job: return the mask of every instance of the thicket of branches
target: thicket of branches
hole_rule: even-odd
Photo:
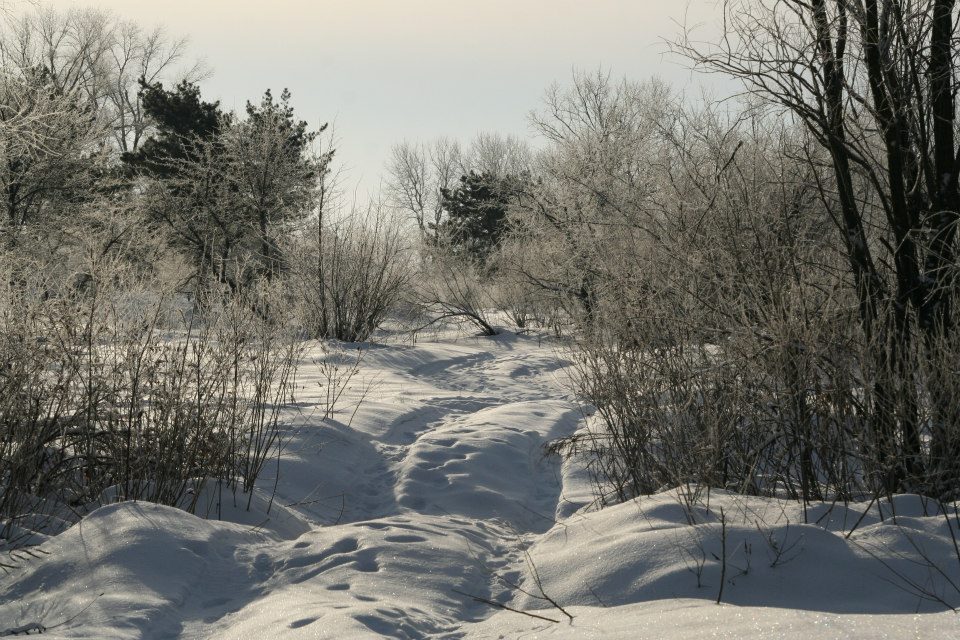
[[[872,422],[883,472],[881,483],[887,491],[926,489],[938,495],[953,495],[960,482],[960,437],[952,368],[928,367],[955,344],[956,226],[960,205],[960,163],[956,142],[956,4],[954,0],[819,0],[809,3],[778,0],[729,3],[725,9],[732,37],[718,47],[700,47],[685,39],[677,47],[700,65],[735,76],[773,108],[788,115],[810,135],[829,181],[822,184],[821,200],[835,222],[858,306],[858,323],[866,341],[869,369],[875,373],[866,382],[877,412]]]
[[[537,185],[513,214],[520,241],[537,244],[542,259],[516,266],[529,283],[559,294],[579,322],[577,384],[600,415],[592,430],[564,443],[568,451],[588,457],[605,495],[622,499],[682,482],[818,500],[916,491],[943,498],[957,497],[960,430],[957,408],[956,270],[957,174],[955,135],[955,9],[952,2],[799,2],[770,0],[726,4],[728,36],[717,49],[682,40],[677,48],[699,64],[741,78],[750,92],[735,105],[692,107],[658,83],[615,82],[602,75],[579,75],[571,88],[551,90],[535,122],[550,145],[539,160]]]
[[[243,300],[230,299],[191,310],[178,305],[175,290],[138,278],[118,261],[107,259],[90,266],[83,291],[40,274],[5,286],[0,323],[0,347],[4,364],[0,377],[0,459],[2,536],[15,542],[23,533],[43,528],[42,516],[71,521],[102,501],[140,499],[195,509],[206,483],[219,483],[248,502],[258,475],[278,444],[280,411],[290,392],[300,346],[262,321]],[[33,273],[43,274],[42,264],[27,265]],[[11,276],[11,264],[6,263],[3,275]]]
[[[365,210],[342,211],[335,207],[321,211],[311,222],[309,232],[297,242],[290,276],[287,281],[300,311],[303,326],[311,337],[349,342],[365,341],[388,317],[390,313],[405,296],[411,277],[411,244],[397,218],[380,204],[372,204]]]

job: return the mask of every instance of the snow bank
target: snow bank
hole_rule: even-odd
[[[38,548],[40,558],[24,560],[15,574],[4,581],[0,596],[0,631],[25,625],[38,624],[69,637],[138,638],[148,632],[175,635],[180,626],[178,609],[191,599],[215,596],[203,592],[203,581],[214,571],[233,571],[238,579],[246,579],[245,570],[234,555],[241,545],[264,541],[265,536],[239,525],[207,521],[175,508],[140,502],[127,502],[98,508],[78,524]]]
[[[586,606],[611,606],[678,598],[716,601],[723,585],[722,601],[735,605],[856,614],[942,611],[945,603],[960,607],[960,592],[949,583],[960,585],[960,562],[949,529],[960,535],[956,516],[921,515],[935,510],[916,496],[900,496],[895,503],[901,515],[880,520],[876,507],[860,521],[863,505],[834,505],[827,518],[828,504],[806,512],[801,504],[714,492],[690,509],[674,490],[585,514],[573,515],[536,540],[528,551],[546,593],[561,603]],[[536,592],[532,568],[527,566],[524,586]],[[527,595],[518,601],[525,609],[544,604]],[[837,522],[848,522],[846,529],[836,528]],[[845,536],[860,519],[859,528]]]
[[[576,617],[571,623],[554,611],[549,610],[537,612],[545,616],[560,619],[558,623],[545,622],[509,612],[497,613],[487,620],[470,627],[465,637],[472,638],[584,640],[600,638],[614,640],[710,638],[724,640],[740,640],[746,638],[777,640],[810,640],[814,638],[828,638],[832,640],[852,640],[857,639],[886,640],[956,638],[960,630],[960,623],[954,613],[900,615],[882,614],[844,615],[805,610],[717,605],[700,600],[675,599],[639,603],[616,607],[570,607],[569,612]]]

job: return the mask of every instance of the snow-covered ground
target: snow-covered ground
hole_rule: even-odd
[[[957,525],[916,496],[902,496],[861,518],[865,505],[810,506],[710,492],[693,508],[685,508],[677,489],[598,511],[588,509],[592,489],[579,466],[544,455],[543,444],[584,426],[582,414],[565,385],[564,362],[555,344],[509,334],[492,338],[449,338],[415,345],[369,345],[360,371],[331,419],[321,420],[325,393],[319,346],[307,353],[298,378],[300,387],[288,417],[278,479],[271,464],[251,510],[225,503],[209,511],[224,519],[203,519],[176,509],[144,503],[108,504],[45,543],[0,579],[0,632],[45,631],[45,637],[130,638],[326,638],[373,637],[577,638],[752,637],[789,638],[960,638],[960,619],[944,606],[917,596],[923,592],[960,606],[960,558],[953,537]],[[489,601],[533,613],[537,618],[492,606]]]

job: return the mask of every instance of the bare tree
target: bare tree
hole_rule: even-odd
[[[676,47],[702,67],[741,79],[749,91],[797,119],[828,154],[832,180],[819,184],[823,201],[832,213],[842,241],[859,303],[860,323],[873,352],[872,394],[877,404],[876,418],[887,469],[883,485],[890,491],[916,489],[918,484],[939,495],[955,491],[960,482],[960,422],[955,399],[947,396],[949,371],[938,372],[925,381],[917,380],[912,358],[917,348],[930,354],[951,340],[954,332],[956,228],[960,207],[959,165],[955,135],[957,42],[954,35],[957,4],[952,0],[738,0],[724,3],[725,35],[716,47],[697,44],[689,33]],[[923,381],[930,395],[933,415],[929,457],[924,458],[919,385]]]
[[[59,204],[87,196],[95,173],[106,158],[98,146],[105,132],[100,121],[90,114],[76,92],[68,93],[49,89],[46,74],[32,69],[4,69],[0,75],[0,190],[2,197],[3,220],[0,224],[7,248],[17,243],[28,226],[43,223],[54,226]]]
[[[449,139],[440,138],[429,144],[417,144],[406,142],[394,146],[387,167],[389,175],[388,187],[391,200],[396,207],[412,216],[423,238],[435,241],[439,239],[441,222],[443,217],[442,192],[453,185],[462,173],[462,154],[459,144]]]
[[[82,99],[111,130],[117,149],[122,152],[135,152],[150,125],[140,102],[140,80],[150,83],[166,80],[197,82],[208,74],[201,62],[186,62],[187,39],[169,38],[162,28],[146,29],[131,22],[122,21],[107,12],[88,9],[56,10],[51,7],[41,7],[20,14],[7,16],[0,39],[0,65],[7,69],[44,71],[48,82],[60,93],[74,95]]]
[[[462,172],[466,173],[472,170],[481,174],[486,174],[499,178],[524,174],[529,172],[531,167],[531,152],[526,142],[513,136],[487,132],[482,132],[476,136],[470,145],[462,161]]]
[[[666,136],[675,118],[675,100],[665,85],[654,81],[641,83],[613,80],[603,72],[576,74],[570,88],[554,86],[547,90],[543,108],[532,115],[532,122],[548,145],[537,157],[534,173],[538,178],[514,208],[513,219],[522,241],[535,242],[540,248],[536,258],[515,262],[512,267],[532,284],[556,296],[557,301],[579,317],[590,321],[606,274],[621,272],[619,248],[630,244],[637,233],[650,240],[659,237],[661,221],[654,198],[663,175],[670,175],[671,168],[665,158]]]
[[[0,50],[3,66],[10,68],[44,70],[52,86],[61,93],[75,93],[83,96],[90,104],[97,105],[103,96],[106,86],[103,70],[112,39],[113,24],[107,13],[86,9],[61,12],[49,7],[42,7],[7,20]]]
[[[113,29],[110,48],[105,62],[108,85],[105,89],[104,98],[110,114],[115,141],[121,152],[135,152],[149,129],[150,124],[140,100],[140,81],[152,84],[168,79],[195,83],[209,75],[201,62],[193,62],[182,68],[177,68],[185,59],[188,42],[186,38],[170,39],[161,27],[147,30],[132,22],[121,22]]]

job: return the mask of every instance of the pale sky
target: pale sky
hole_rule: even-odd
[[[172,36],[189,36],[192,54],[203,58],[214,74],[201,85],[206,99],[220,99],[227,108],[242,109],[247,99],[257,99],[266,88],[290,88],[298,115],[312,124],[334,122],[339,140],[337,158],[349,168],[349,178],[363,190],[375,190],[391,145],[402,140],[424,140],[443,135],[467,141],[478,132],[491,130],[530,138],[527,114],[539,105],[544,90],[552,81],[569,82],[573,68],[591,70],[600,66],[618,76],[642,79],[657,75],[682,88],[702,81],[666,52],[662,39],[676,36],[682,22],[701,23],[709,31],[717,0],[83,0],[53,0],[50,4],[59,8],[89,6],[108,10],[148,26],[163,25]]]

